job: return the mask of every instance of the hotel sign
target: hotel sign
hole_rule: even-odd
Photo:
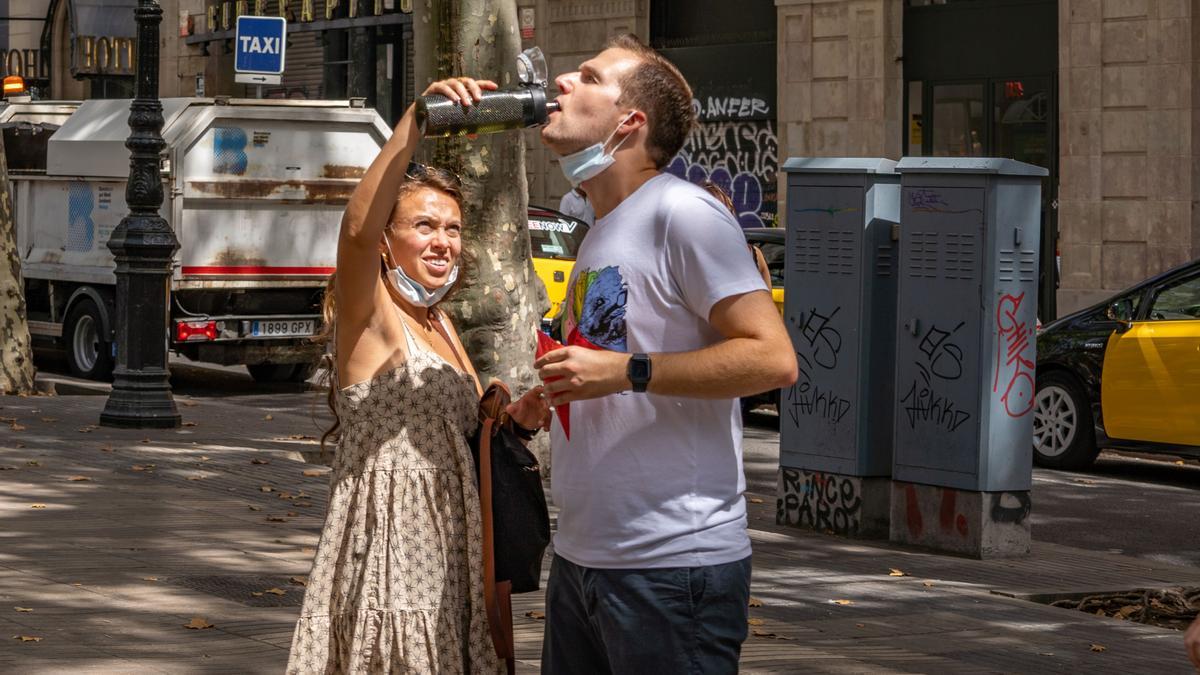
[[[233,30],[237,16],[275,16],[287,19],[291,23],[310,23],[319,19],[330,20],[343,17],[356,18],[363,16],[379,16],[393,11],[397,4],[400,12],[412,13],[412,0],[324,0],[322,10],[318,13],[316,0],[278,0],[278,13],[268,14],[266,0],[224,0],[208,4],[206,25],[208,32]]]

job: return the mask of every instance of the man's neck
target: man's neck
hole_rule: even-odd
[[[633,166],[623,166],[619,162],[599,175],[583,183],[583,187],[593,207],[596,219],[598,220],[614,210],[625,199],[649,180],[661,173],[651,165]]]

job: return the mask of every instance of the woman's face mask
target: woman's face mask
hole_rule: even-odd
[[[387,279],[395,290],[407,301],[415,306],[426,308],[434,306],[450,291],[457,279],[459,268],[457,264],[452,268],[445,284],[431,291],[404,272],[399,263],[388,270]],[[390,258],[393,263],[397,261],[385,234],[384,241],[388,249]]]
[[[612,165],[615,161],[614,154],[630,135],[626,135],[614,146],[611,152],[605,152],[605,148],[622,125],[629,121],[637,111],[631,111],[617,126],[603,142],[598,142],[575,153],[561,157],[559,163],[561,169],[573,188],[577,188],[585,181],[600,174]]]

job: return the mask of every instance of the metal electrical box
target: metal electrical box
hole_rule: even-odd
[[[896,291],[896,243],[893,238],[899,215],[900,180],[892,160],[861,158],[792,158],[782,168],[788,173],[785,320],[796,352],[800,373],[797,383],[780,393],[781,466],[859,476],[889,476],[891,467]]]
[[[1035,332],[1041,208],[1040,189],[1046,169],[1007,159],[977,158],[904,158],[895,169],[901,174],[901,272],[899,280],[893,479],[984,492],[1031,489],[1033,408],[1035,401]]]

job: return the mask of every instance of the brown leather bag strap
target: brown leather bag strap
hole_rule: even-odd
[[[498,415],[508,403],[494,395],[491,400],[492,410],[486,410],[480,432],[479,455],[479,495],[481,507],[484,587],[484,599],[489,628],[494,648],[498,656],[505,661],[508,674],[515,673],[515,660],[510,595],[512,583],[505,581],[498,585],[495,580],[494,538],[491,457],[491,446]],[[483,404],[489,402],[489,396],[498,385],[505,395],[502,399],[508,399],[508,390],[502,383],[493,383],[485,393]]]

